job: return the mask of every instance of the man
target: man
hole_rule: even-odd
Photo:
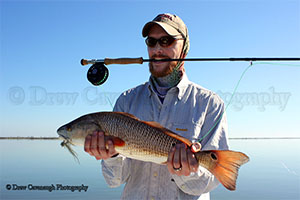
[[[184,62],[171,61],[173,62],[152,62],[148,64],[151,74],[149,81],[125,92],[119,97],[114,108],[115,111],[131,113],[140,119],[146,121],[155,121],[167,128],[195,142],[201,140],[202,150],[215,149],[228,149],[227,134],[227,124],[224,112],[224,103],[216,94],[189,81],[185,73]],[[191,150],[182,144],[177,144],[170,150],[166,166],[131,159],[118,155],[111,140],[105,140],[104,132],[96,132],[87,137],[85,143],[85,151],[97,159],[102,159],[102,168],[103,174],[109,186],[116,187],[124,183],[126,184],[121,199],[209,199],[209,192],[218,185],[218,180],[209,172],[205,169],[197,166],[197,162]],[[152,21],[145,25],[142,32],[143,37],[147,37],[146,42],[148,49],[149,58],[155,59],[174,58],[185,58],[189,49],[189,38],[186,26],[182,20],[177,16],[168,13],[159,15]]]

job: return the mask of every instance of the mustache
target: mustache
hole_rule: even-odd
[[[156,58],[161,59],[172,59],[166,55],[159,55],[155,54],[150,57],[152,59],[158,59]]]

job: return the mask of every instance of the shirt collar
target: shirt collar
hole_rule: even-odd
[[[147,83],[148,85],[148,96],[150,97],[152,93],[155,93],[154,86],[150,75],[149,80]]]
[[[182,78],[181,80],[176,87],[178,88],[178,99],[181,100],[185,93],[189,84],[189,81],[187,76],[186,73],[184,73]]]

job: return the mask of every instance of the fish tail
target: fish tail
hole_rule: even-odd
[[[223,186],[229,190],[235,190],[236,188],[236,182],[238,174],[238,171],[241,165],[242,165],[249,161],[249,157],[243,153],[227,150],[211,150],[209,156],[212,162],[214,163],[210,169],[211,172],[213,173]]]

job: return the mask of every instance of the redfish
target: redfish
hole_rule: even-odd
[[[84,145],[84,142],[87,135],[91,134],[95,131],[102,131],[113,141],[116,151],[126,157],[143,161],[156,163],[159,164],[166,164],[168,156],[168,154],[173,146],[178,143],[185,143],[188,147],[192,147],[192,142],[189,140],[163,127],[159,124],[155,122],[150,122],[142,121],[130,114],[118,112],[99,112],[85,115],[80,117],[61,127],[57,131],[58,135],[64,140],[61,145],[67,147],[72,154],[76,157],[75,153],[71,148],[69,144],[76,145]],[[194,153],[199,165],[205,168],[209,171],[229,190],[235,190],[239,167],[249,161],[249,157],[243,153],[227,150],[209,150],[207,151],[201,151]]]

